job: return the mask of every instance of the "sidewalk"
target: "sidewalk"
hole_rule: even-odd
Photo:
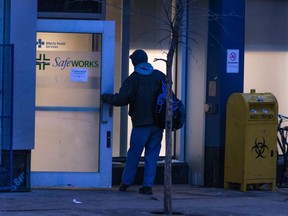
[[[89,190],[65,189],[34,189],[30,192],[0,192],[0,216],[32,216],[36,215],[47,216],[61,216],[94,215],[121,216],[163,215],[164,200],[163,185],[156,185],[153,189],[153,195],[144,195],[138,193],[139,186],[133,186],[126,192],[119,192],[117,186],[110,189],[93,189]],[[250,216],[288,216],[288,188],[279,188],[274,192],[267,190],[249,190],[246,192],[241,192],[236,189],[225,190],[221,188],[213,188],[193,187],[189,185],[172,185],[172,211],[177,215],[204,216]]]

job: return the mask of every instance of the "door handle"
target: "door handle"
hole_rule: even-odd
[[[108,123],[109,118],[113,116],[113,106],[103,102],[102,98],[100,101],[100,108],[101,122],[104,124]]]
[[[113,106],[111,105],[109,105],[109,117],[112,117],[113,115]]]
[[[111,131],[107,131],[106,142],[107,149],[108,148],[112,147],[111,146]]]

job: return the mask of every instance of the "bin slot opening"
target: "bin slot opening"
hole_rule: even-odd
[[[275,114],[275,104],[267,103],[249,103],[249,120],[256,120],[275,121],[276,116],[277,117]]]

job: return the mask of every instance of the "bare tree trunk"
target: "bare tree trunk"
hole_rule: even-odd
[[[171,188],[172,184],[171,173],[172,169],[171,162],[172,161],[171,148],[168,146],[171,145],[171,140],[166,140],[166,156],[164,170],[165,168],[164,174],[165,172],[164,185],[164,213],[167,215],[172,215],[172,203]],[[172,136],[170,134],[169,136],[169,131],[166,131],[166,137]]]
[[[164,213],[167,215],[172,215],[171,189],[172,183],[172,179],[171,175],[172,169],[172,105],[171,101],[172,97],[172,89],[171,91],[172,86],[171,71],[172,67],[168,65],[169,59],[172,63],[173,57],[173,52],[171,57],[167,57],[167,67],[166,92],[166,105],[167,103],[166,110],[166,122],[165,126],[166,130],[166,146],[164,172]]]
[[[167,55],[166,68],[167,72],[166,85],[166,122],[165,126],[166,132],[166,153],[164,169],[164,210],[164,214],[168,215],[172,215],[172,198],[171,194],[172,180],[171,171],[172,173],[172,117],[173,113],[172,106],[172,72],[173,58],[178,42],[178,38],[183,15],[185,6],[185,0],[176,0],[174,7],[174,13],[175,13],[173,17],[170,21],[171,35],[171,42],[168,54]],[[166,12],[168,15],[167,9]]]

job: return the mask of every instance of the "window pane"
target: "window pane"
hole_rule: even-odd
[[[102,13],[102,0],[67,0],[38,0],[38,12],[64,12],[83,13]]]
[[[93,19],[104,19],[105,15],[104,11],[105,1],[103,0],[38,0],[38,17],[41,18],[67,18],[76,19],[80,18]]]

